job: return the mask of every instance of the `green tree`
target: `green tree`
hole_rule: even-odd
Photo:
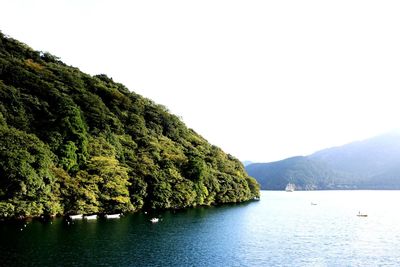
[[[118,161],[113,157],[96,156],[90,159],[87,170],[90,175],[99,181],[99,190],[100,192],[99,199],[101,207],[104,212],[124,211],[133,211],[133,206],[130,201],[128,186],[130,185],[128,179],[127,168],[120,166]]]
[[[48,147],[36,137],[13,128],[0,127],[0,199],[7,207],[7,214],[12,210],[11,205],[14,206],[15,215],[32,216],[36,216],[45,213],[58,212],[49,208],[54,205],[48,203],[52,198],[52,190],[55,180],[50,170],[53,165],[52,158],[53,156]]]

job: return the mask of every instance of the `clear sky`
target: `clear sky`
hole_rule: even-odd
[[[30,1],[0,0],[0,30],[38,50],[47,51],[58,56],[66,63],[91,74],[104,73],[138,93],[168,107],[171,112],[181,117],[185,123],[211,142],[242,160],[265,162],[296,155],[305,155],[320,149],[370,137],[400,127],[400,5],[400,1],[306,0],[254,0],[142,1],[34,0]]]

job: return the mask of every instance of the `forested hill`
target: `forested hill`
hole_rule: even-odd
[[[346,145],[322,150],[306,157],[296,157],[269,163],[252,164],[246,167],[247,173],[257,179],[263,189],[283,190],[288,182],[295,183],[298,189],[400,189],[400,133],[396,132],[392,132],[365,140],[351,143]]]
[[[104,75],[91,76],[65,64],[51,54],[34,51],[28,46],[0,33],[0,217],[32,216],[81,213],[85,214],[134,211],[145,208],[177,208],[245,201],[259,196],[259,187],[256,181],[247,175],[242,164],[235,158],[226,154],[219,148],[210,144],[193,130],[187,128],[179,118],[169,113],[166,108],[130,91],[125,87]]]

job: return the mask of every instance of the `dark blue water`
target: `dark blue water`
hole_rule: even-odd
[[[397,208],[400,198],[400,191],[349,191],[285,192],[271,192],[263,191],[261,201],[220,207],[198,208],[175,212],[168,211],[155,214],[134,214],[112,220],[100,219],[96,221],[75,221],[71,225],[59,218],[45,223],[39,221],[6,223],[0,223],[0,265],[5,266],[400,266],[400,217],[397,213]],[[149,220],[153,215],[161,218],[160,222],[153,224]],[[369,214],[366,218],[357,217],[358,210]]]

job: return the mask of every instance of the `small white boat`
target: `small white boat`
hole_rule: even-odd
[[[149,220],[153,223],[155,223],[159,222],[159,218],[153,218]]]
[[[368,217],[368,215],[364,213],[362,213],[359,211],[357,215],[359,217]]]
[[[88,220],[93,220],[97,219],[97,215],[85,215],[84,218]]]
[[[293,192],[295,189],[295,184],[289,183],[288,183],[285,189],[286,192]]]
[[[121,214],[107,214],[106,213],[105,218],[109,219],[113,219],[120,218]]]
[[[79,214],[77,215],[69,215],[69,218],[73,220],[78,219],[83,219],[83,214]]]

